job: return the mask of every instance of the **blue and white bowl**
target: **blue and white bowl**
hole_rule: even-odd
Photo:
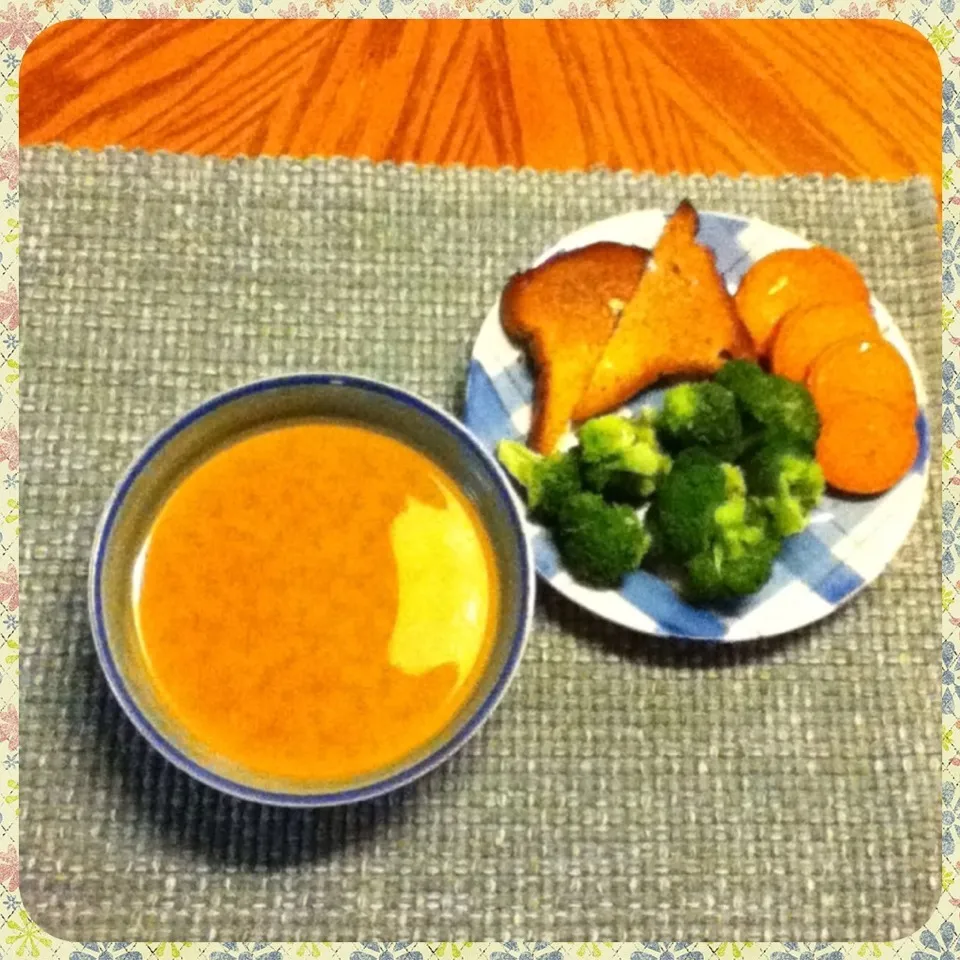
[[[498,464],[456,419],[430,404],[402,390],[360,377],[305,373],[262,380],[221,394],[191,411],[155,438],[127,471],[108,502],[95,538],[89,580],[89,609],[96,650],[111,689],[138,730],[168,760],[203,783],[243,799],[284,806],[320,807],[361,801],[401,787],[440,765],[473,736],[501,700],[520,662],[532,616],[535,582],[532,558],[523,523],[523,507]],[[486,670],[470,700],[439,736],[399,764],[347,785],[285,783],[254,775],[210,752],[166,714],[153,692],[135,627],[133,606],[135,565],[156,515],[177,484],[214,451],[252,432],[293,422],[320,418],[352,422],[387,433],[422,452],[441,466],[475,505],[494,548],[499,573],[499,616],[496,639]]]
[[[930,458],[929,423],[922,411],[917,423],[921,449],[910,473],[887,494],[868,500],[827,496],[805,532],[787,540],[770,580],[760,592],[722,613],[685,603],[670,584],[643,570],[628,577],[620,590],[595,590],[578,583],[564,570],[545,529],[527,520],[540,578],[573,601],[609,621],[648,634],[713,641],[743,641],[782,634],[812,623],[832,613],[878,576],[894,556],[915,522],[925,491]],[[491,452],[503,438],[524,440],[529,430],[534,383],[524,354],[502,331],[499,301],[492,306],[475,343],[469,372],[465,420],[472,431]],[[732,294],[750,265],[775,250],[805,248],[812,245],[799,236],[759,220],[721,213],[700,212],[699,240],[714,251],[719,270]],[[538,264],[559,253],[604,240],[653,248],[668,217],[658,209],[632,212],[595,223],[566,237],[536,260]],[[909,348],[883,305],[872,297],[871,306],[883,335],[905,356],[913,375],[921,411],[927,399]],[[622,412],[661,404],[662,390],[648,390],[637,397]],[[574,442],[569,433],[563,443]]]

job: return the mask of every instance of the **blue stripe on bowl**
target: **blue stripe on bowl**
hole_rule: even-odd
[[[834,556],[827,541],[837,542],[844,536],[840,530],[829,523],[817,528],[809,527],[801,533],[785,539],[779,559],[794,575],[830,604],[836,605],[864,585],[864,580],[857,572]]]
[[[726,625],[720,617],[710,611],[693,607],[682,601],[671,586],[659,578],[645,571],[639,571],[627,577],[620,592],[623,597],[655,623],[661,632],[682,636],[712,639],[723,639],[728,631]]]
[[[912,467],[912,473],[923,473],[930,454],[930,435],[928,422],[922,410],[918,415],[916,422],[916,428],[918,436],[919,447],[916,459]]]

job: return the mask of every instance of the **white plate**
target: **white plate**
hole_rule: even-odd
[[[905,540],[923,501],[930,456],[929,424],[922,412],[917,423],[921,449],[910,472],[898,485],[880,497],[863,500],[826,497],[804,532],[786,541],[768,583],[760,592],[721,612],[686,604],[666,581],[642,570],[629,576],[619,591],[596,590],[577,583],[564,571],[546,530],[527,520],[539,575],[565,596],[608,621],[649,634],[715,641],[742,641],[783,634],[822,619],[846,602],[881,573]],[[530,424],[533,382],[524,354],[502,332],[499,300],[491,308],[475,343],[468,378],[465,420],[471,431],[492,451],[503,438],[525,440]],[[751,263],[776,250],[812,246],[800,236],[762,221],[723,213],[700,211],[699,240],[714,251],[719,269],[732,293]],[[607,219],[578,230],[541,255],[537,264],[560,252],[605,240],[653,248],[667,219],[663,210],[642,210]],[[872,297],[872,308],[884,336],[904,355],[912,371],[921,407],[927,402],[910,350],[883,305]],[[662,390],[644,391],[624,408],[624,412],[661,403]]]

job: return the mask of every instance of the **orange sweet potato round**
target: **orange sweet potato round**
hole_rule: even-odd
[[[823,421],[817,445],[816,456],[828,484],[836,490],[852,495],[877,495],[890,489],[906,475],[915,461],[919,450],[919,442],[914,417],[873,398],[857,398],[842,408],[834,408]]]
[[[809,307],[824,303],[869,303],[869,292],[855,265],[843,255],[821,246],[808,248],[777,251],[762,258],[752,265],[743,277],[735,296],[736,305],[744,324],[749,331],[758,355],[766,356],[779,323],[787,313],[798,307]]]
[[[805,382],[809,369],[818,356],[833,344],[853,336],[869,339],[880,336],[876,322],[868,306],[861,302],[835,304],[823,304],[812,307],[798,307],[790,311],[781,322],[775,336],[771,353],[771,368],[774,373],[799,383]]]
[[[810,367],[807,378],[807,386],[822,417],[830,416],[835,408],[842,409],[854,400],[866,398],[880,401],[900,411],[909,419],[916,418],[917,402],[912,374],[904,358],[892,344],[878,337],[866,339],[855,336],[840,341],[824,350]]]

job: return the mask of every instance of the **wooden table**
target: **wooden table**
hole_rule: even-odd
[[[941,180],[940,68],[934,51],[918,32],[894,22],[818,21],[70,21],[45,32],[27,51],[21,73],[21,140],[24,145],[60,142],[76,147],[115,145],[207,154],[344,155],[403,161],[576,168],[597,164],[640,170],[772,174],[819,172],[882,178],[926,174],[939,192]]]

